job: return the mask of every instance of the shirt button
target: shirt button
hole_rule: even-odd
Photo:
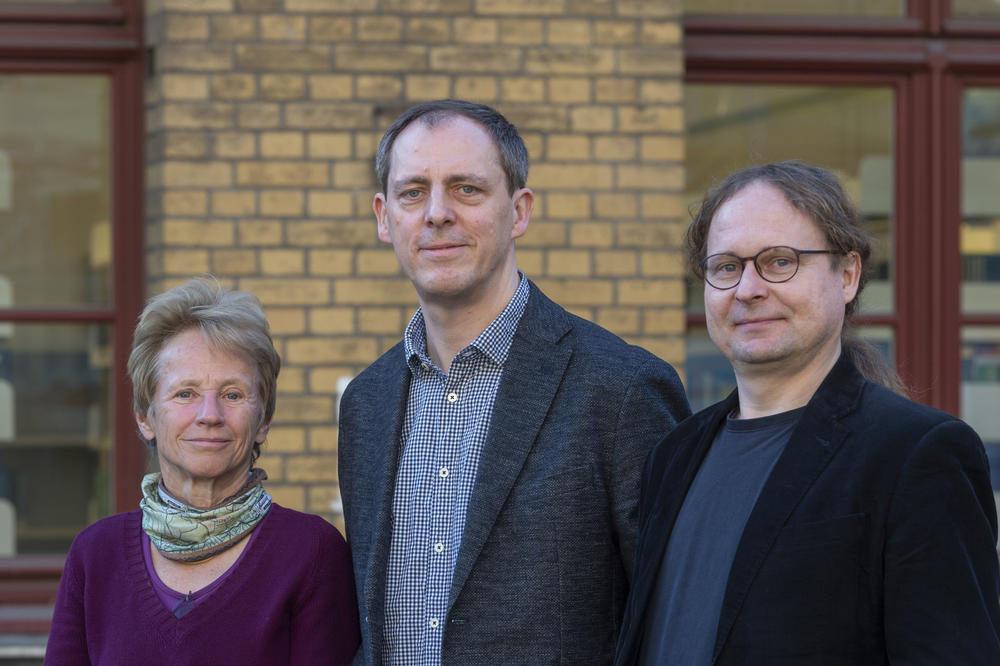
[[[431,618],[429,622],[429,624],[430,628],[435,629],[439,628],[440,623],[438,618]]]
[[[448,477],[450,473],[447,467],[442,467],[439,471],[439,477],[443,479],[447,478]]]
[[[421,366],[424,371],[429,371],[430,369],[429,365],[426,363],[421,363]]]
[[[458,400],[458,396],[456,392],[452,392],[447,395],[447,401],[450,403],[454,403]]]
[[[440,554],[444,552],[444,544],[440,542],[439,542],[434,545],[434,549],[435,553]]]

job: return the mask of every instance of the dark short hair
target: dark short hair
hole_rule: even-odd
[[[410,108],[400,115],[384,133],[377,150],[375,160],[376,175],[383,192],[387,190],[392,150],[397,137],[412,123],[419,118],[428,128],[454,117],[465,117],[479,124],[491,137],[498,151],[502,168],[506,176],[508,189],[511,194],[526,185],[529,168],[529,157],[524,143],[516,128],[499,112],[488,106],[461,100],[445,99],[422,103]]]
[[[159,377],[159,357],[163,349],[174,337],[190,330],[199,330],[215,348],[243,357],[256,369],[258,402],[257,428],[272,419],[276,403],[276,382],[280,367],[280,358],[273,344],[268,322],[258,299],[251,293],[225,289],[214,277],[208,276],[190,280],[150,299],[140,316],[134,333],[132,350],[126,367],[133,385],[133,407],[136,412],[147,416],[151,414]],[[253,460],[260,455],[260,443],[254,442]],[[155,449],[155,440],[150,443]]]

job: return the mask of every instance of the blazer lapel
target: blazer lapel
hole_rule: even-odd
[[[571,346],[561,341],[571,327],[560,308],[550,301],[532,283],[530,296],[509,353],[495,401],[488,437],[481,455],[474,488],[467,509],[464,529],[449,595],[448,608],[452,607],[465,583],[532,448],[554,398],[572,354]]]

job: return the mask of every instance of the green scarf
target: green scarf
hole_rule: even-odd
[[[247,481],[238,491],[215,506],[204,510],[193,508],[170,496],[163,485],[160,472],[144,476],[141,486],[143,496],[139,504],[143,514],[142,527],[158,551],[167,559],[184,562],[196,562],[205,560],[232,547],[260,522],[270,509],[272,499],[260,483],[268,477],[263,469],[255,468],[249,472]]]

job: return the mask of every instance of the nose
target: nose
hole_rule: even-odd
[[[436,187],[431,189],[428,195],[427,205],[425,211],[425,222],[429,225],[434,226],[438,226],[452,222],[454,218],[454,214],[451,205],[450,200],[444,188],[440,187]]]
[[[744,261],[744,269],[739,281],[734,289],[734,297],[738,300],[745,302],[761,299],[765,297],[767,293],[769,283],[760,276],[752,259],[749,258]]]
[[[211,425],[216,424],[221,424],[224,420],[223,413],[221,409],[219,397],[213,393],[203,396],[199,406],[197,416],[199,423]]]

